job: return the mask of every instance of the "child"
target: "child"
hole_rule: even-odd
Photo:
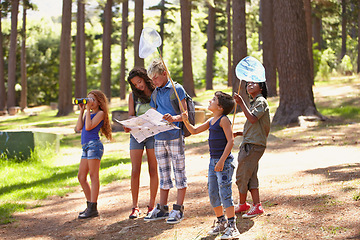
[[[187,184],[187,180],[185,172],[185,155],[184,150],[185,146],[183,132],[181,129],[174,129],[156,134],[155,137],[155,153],[158,164],[160,176],[160,202],[155,209],[148,214],[144,219],[146,221],[150,221],[162,219],[167,219],[167,224],[175,224],[180,222],[184,216],[184,208],[183,204],[186,192]],[[150,106],[159,112],[164,115],[163,119],[178,126],[180,121],[182,121],[181,115],[177,115],[170,102],[170,90],[172,87],[172,83],[168,79],[165,67],[160,60],[154,60],[148,70],[148,76],[150,77],[157,88],[157,93],[156,102],[154,102],[153,96],[150,102]],[[177,200],[176,204],[173,204],[173,210],[169,213],[168,206],[167,206],[169,190],[173,187],[173,183],[171,179],[171,165],[172,165],[175,177],[175,182],[177,189]],[[185,111],[187,108],[185,96],[185,91],[181,85],[177,83],[176,90]]]
[[[258,83],[252,82],[246,82],[246,90],[253,100],[250,104],[250,108],[249,109],[240,95],[234,93],[234,98],[237,104],[239,104],[247,119],[242,132],[235,133],[234,136],[239,135],[243,135],[243,139],[238,156],[238,166],[236,174],[236,183],[238,187],[240,198],[239,204],[235,209],[235,213],[241,213],[246,211],[251,207],[247,202],[246,204],[247,191],[250,191],[253,202],[253,207],[245,214],[241,216],[244,218],[251,218],[264,213],[260,200],[258,187],[259,187],[257,175],[258,167],[258,163],[264,152],[266,147],[267,138],[270,130],[270,120],[269,107],[266,100],[267,96],[267,87],[265,82]]]
[[[210,161],[208,173],[208,189],[210,202],[213,207],[217,219],[216,226],[208,233],[211,235],[223,234],[220,239],[231,239],[238,238],[240,234],[236,226],[234,205],[232,195],[232,177],[234,170],[233,157],[231,152],[234,142],[231,123],[227,116],[232,110],[234,106],[234,99],[229,95],[220,91],[216,91],[214,97],[209,102],[208,109],[212,112],[214,116],[196,128],[189,124],[186,112],[182,114],[183,121],[188,129],[193,135],[209,129],[209,138],[208,140],[210,152]],[[223,207],[226,211],[227,221],[225,217]]]
[[[132,166],[131,181],[132,203],[132,211],[128,218],[133,219],[138,218],[141,212],[138,207],[138,200],[139,186],[141,167],[144,148],[146,147],[146,151],[150,178],[150,198],[146,216],[154,208],[155,200],[158,188],[158,178],[157,165],[154,148],[154,138],[153,136],[146,139],[139,144],[131,134],[130,136],[130,155]],[[129,94],[129,118],[141,115],[151,108],[150,105],[151,94],[155,88],[154,84],[148,76],[145,68],[136,67],[129,72],[128,81],[133,92]],[[125,127],[124,126],[125,132],[129,132],[131,130]]]
[[[81,132],[81,142],[83,150],[78,174],[78,179],[86,197],[87,201],[87,208],[82,212],[80,212],[78,218],[86,218],[98,216],[97,203],[100,185],[99,180],[99,175],[100,161],[103,154],[103,145],[100,140],[98,132],[101,131],[107,139],[111,140],[112,136],[111,127],[109,119],[108,106],[108,102],[104,93],[98,90],[93,90],[88,95],[89,100],[85,105],[81,103],[80,105],[80,112],[76,126],[76,130]],[[91,181],[91,188],[87,180],[87,174],[89,173]],[[84,116],[85,107],[87,109]]]

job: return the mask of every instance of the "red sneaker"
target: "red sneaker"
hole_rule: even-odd
[[[264,209],[262,207],[261,203],[259,203],[257,204],[250,209],[246,214],[242,215],[243,218],[251,218],[255,217],[264,213]]]
[[[246,202],[244,204],[240,204],[239,202],[239,204],[235,206],[235,213],[242,213],[248,210],[249,208],[250,210],[251,205]]]
[[[141,213],[139,209],[140,208],[132,208],[132,211],[130,215],[129,216],[130,219],[134,219],[139,217]]]
[[[148,215],[153,209],[153,207],[147,206],[148,209],[146,215]]]

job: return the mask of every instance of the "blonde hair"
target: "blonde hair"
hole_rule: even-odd
[[[112,131],[110,122],[109,117],[108,101],[107,98],[103,92],[99,90],[93,90],[88,93],[88,94],[92,94],[94,95],[96,99],[100,104],[99,108],[104,112],[104,123],[100,130],[101,130],[101,133],[105,135],[105,136],[108,140],[112,140]]]
[[[155,74],[161,74],[166,71],[166,69],[161,60],[162,59],[155,59],[150,65],[147,72],[149,77],[152,78],[153,78]]]

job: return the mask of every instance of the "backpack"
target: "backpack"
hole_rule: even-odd
[[[188,119],[191,125],[195,125],[195,105],[191,97],[185,92],[185,98],[187,105],[187,107]],[[181,109],[180,111],[178,100],[174,91],[174,90],[173,86],[170,90],[170,101],[173,108],[178,115],[181,114]],[[191,135],[191,134],[183,122],[180,122],[180,127],[183,131],[184,132],[184,136],[187,137]],[[155,107],[157,107],[156,103],[157,89],[155,89],[152,96],[155,104]],[[175,82],[175,85],[179,84]]]

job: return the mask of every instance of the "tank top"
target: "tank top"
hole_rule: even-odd
[[[99,140],[100,138],[98,133],[99,133],[101,127],[103,126],[104,122],[103,120],[94,128],[88,131],[86,130],[85,125],[86,118],[85,116],[83,127],[81,134],[81,143],[82,145],[87,143],[92,140]],[[90,115],[92,120],[96,113],[94,113]]]
[[[145,112],[151,108],[150,103],[149,101],[149,103],[145,103],[139,100],[141,99],[137,98],[135,100],[135,95],[133,94],[134,103],[135,107],[135,116],[139,116],[145,113],[147,113]]]
[[[219,158],[221,157],[226,146],[227,142],[226,136],[222,128],[219,124],[220,124],[221,119],[227,115],[223,115],[213,124],[211,124],[211,123],[213,119],[210,120],[209,125],[209,137],[208,141],[210,152],[211,159],[212,158]],[[233,157],[231,153],[230,153],[228,157]]]

